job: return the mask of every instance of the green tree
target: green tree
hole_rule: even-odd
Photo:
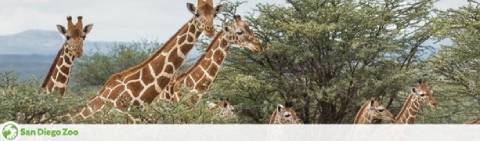
[[[432,119],[442,119],[435,122],[448,123],[462,123],[469,119],[478,118],[480,115],[480,48],[480,4],[470,0],[469,4],[458,9],[450,9],[446,11],[439,11],[436,24],[440,30],[436,33],[440,40],[450,40],[454,44],[443,46],[437,54],[429,60],[428,69],[432,71],[433,76],[437,79],[438,93],[443,102],[439,104],[444,108],[437,111],[440,114],[424,117]]]
[[[228,97],[234,103],[238,103],[242,118],[246,122],[265,123],[273,110],[274,106],[289,101],[293,101],[302,120],[306,123],[351,123],[354,116],[362,101],[374,97],[381,97],[396,113],[404,99],[402,94],[409,91],[407,87],[415,85],[415,80],[424,76],[414,69],[424,62],[419,57],[429,47],[424,44],[430,38],[435,29],[431,25],[433,0],[422,0],[414,2],[403,0],[287,0],[287,5],[274,5],[268,4],[258,5],[258,13],[247,18],[256,32],[266,51],[259,55],[240,50],[234,49],[229,57],[225,67],[216,81],[211,93],[218,97]]]

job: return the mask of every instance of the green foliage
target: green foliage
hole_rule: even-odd
[[[440,11],[436,23],[437,27],[441,29],[436,34],[439,39],[447,39],[453,41],[452,45],[442,47],[440,51],[433,57],[429,61],[426,69],[431,70],[432,75],[436,80],[436,95],[442,102],[440,106],[443,107],[434,113],[426,117],[425,121],[442,123],[463,122],[477,118],[480,114],[480,56],[480,20],[478,17],[480,13],[480,4],[473,2],[469,2],[469,4],[456,10],[452,9],[445,11]],[[438,119],[436,120],[429,120],[431,119]]]
[[[10,80],[8,81],[0,81],[0,110],[1,108],[0,117],[0,122],[13,121],[20,123],[30,124],[35,123],[49,123],[57,121],[56,117],[60,116],[64,114],[73,107],[83,105],[84,101],[76,96],[69,94],[65,97],[62,97],[58,94],[53,94],[47,95],[43,94],[39,94],[39,85],[38,81],[30,80],[22,82],[18,82],[16,75],[11,73],[3,73],[0,76],[0,80]]]
[[[120,72],[128,68],[136,65],[140,63],[152,54],[152,53],[156,48],[160,47],[160,43],[156,42],[142,41],[141,42],[127,43],[119,43],[114,46],[111,50],[106,53],[98,52],[91,55],[87,55],[78,60],[75,64],[72,80],[80,86],[98,86],[103,84],[112,74]]]
[[[130,111],[126,112],[121,112],[112,108],[112,105],[107,105],[105,109],[107,109],[98,113],[92,118],[79,122],[84,123],[121,124],[133,123],[135,119],[137,124],[215,124],[234,123],[238,123],[237,117],[222,117],[218,115],[216,110],[209,109],[205,102],[198,103],[197,105],[193,106],[190,104],[188,98],[184,98],[180,102],[176,103],[165,102],[163,101],[154,103],[146,106],[142,108],[137,107],[133,107]]]

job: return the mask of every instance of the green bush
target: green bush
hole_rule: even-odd
[[[56,117],[63,115],[72,108],[78,106],[83,105],[84,100],[76,95],[68,94],[64,97],[62,97],[58,94],[39,94],[40,84],[37,80],[28,80],[19,82],[16,75],[11,73],[3,73],[0,76],[0,80],[12,80],[10,81],[0,81],[0,110],[1,108],[0,117],[0,122],[13,121],[20,123],[30,124],[33,123],[47,123],[58,122]]]

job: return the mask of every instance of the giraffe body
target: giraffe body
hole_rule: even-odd
[[[480,118],[478,119],[476,119],[465,122],[465,124],[480,124]]]

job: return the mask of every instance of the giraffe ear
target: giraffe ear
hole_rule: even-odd
[[[91,29],[92,31],[93,25],[94,24],[89,24],[85,26],[84,29],[84,33],[86,34],[90,33]]]
[[[65,27],[61,25],[57,25],[57,30],[63,35],[65,35],[67,31]]]
[[[417,92],[416,88],[412,88],[411,91],[413,93],[417,93]]]
[[[370,106],[373,106],[375,102],[375,100],[373,98],[370,102]]]
[[[196,9],[195,5],[191,3],[187,3],[187,9],[193,14],[197,15]]]
[[[278,107],[276,108],[277,110],[277,112],[281,112],[284,107],[282,107],[284,106],[280,104],[276,106]]]

